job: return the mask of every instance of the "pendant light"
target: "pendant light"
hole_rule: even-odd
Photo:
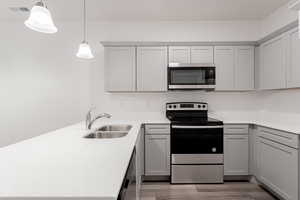
[[[57,31],[57,29],[53,22],[52,17],[50,12],[47,8],[43,1],[44,0],[40,0],[33,6],[30,12],[30,16],[29,17],[24,23],[27,27],[35,31],[43,33],[56,33]]]
[[[76,56],[80,58],[87,59],[91,59],[95,57],[93,55],[91,49],[86,39],[87,39],[87,33],[86,16],[86,0],[83,0],[84,5],[83,20],[83,34],[84,38],[83,42],[79,45],[79,48],[77,53]]]

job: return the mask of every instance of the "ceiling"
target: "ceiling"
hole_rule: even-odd
[[[176,20],[180,21],[201,20],[255,20],[262,19],[276,9],[289,1],[290,0],[87,0],[88,16],[90,20],[109,21],[141,21],[145,20],[150,21],[169,21]],[[77,20],[82,18],[82,6],[83,0],[44,0],[47,4],[52,13],[54,19],[71,20]],[[15,13],[9,10],[8,7],[17,6],[22,6],[31,7],[34,0],[1,0],[0,5],[0,19],[11,20],[24,18],[29,13]]]

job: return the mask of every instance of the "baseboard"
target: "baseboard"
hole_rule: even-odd
[[[251,178],[251,176],[249,175],[229,175],[231,176],[226,175],[225,177],[224,175],[224,181],[247,181],[249,182]]]
[[[170,181],[170,176],[155,176],[151,175],[153,176],[143,176],[143,179],[142,177],[143,182],[152,182],[161,181],[165,182]]]

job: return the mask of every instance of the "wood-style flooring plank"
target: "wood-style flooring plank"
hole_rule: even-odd
[[[275,200],[277,199],[257,185],[252,183],[242,182],[227,182],[224,184],[200,184],[196,185],[190,184],[176,185],[172,185],[166,182],[162,183],[156,183],[150,182],[148,183],[143,183],[141,193],[141,200]]]

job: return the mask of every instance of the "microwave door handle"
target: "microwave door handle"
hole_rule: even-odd
[[[219,128],[223,128],[223,127],[222,125],[218,126],[184,126],[172,125],[172,128],[177,129],[212,129]]]

